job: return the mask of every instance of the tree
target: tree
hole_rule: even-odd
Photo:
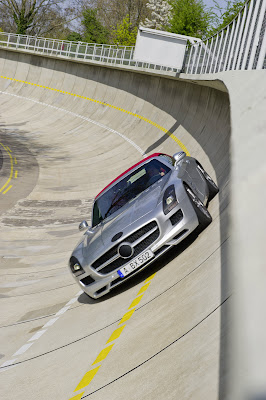
[[[147,6],[151,11],[151,18],[146,17],[146,18],[143,25],[148,28],[159,29],[164,29],[170,26],[169,21],[171,15],[171,11],[172,7],[166,0],[149,0],[147,4]]]
[[[69,41],[73,41],[77,42],[79,41],[83,41],[82,35],[80,33],[74,31],[70,32],[66,37],[66,40]]]
[[[148,15],[149,17],[151,12],[146,6],[147,0],[72,0],[72,3],[76,2],[75,7],[81,16],[84,9],[93,8],[97,8],[97,18],[101,23],[111,34],[108,41],[112,41],[112,32],[118,25],[123,23],[124,17],[125,19],[128,14],[129,18],[129,23],[132,24],[130,29],[132,29],[139,26],[140,22],[144,20]]]
[[[116,29],[112,31],[113,43],[120,45],[127,46],[134,46],[136,41],[136,38],[138,30],[137,27],[132,28],[132,23],[129,22],[129,15],[128,15],[123,19],[122,23],[118,24]]]
[[[205,7],[202,0],[171,0],[170,3],[172,6],[172,10],[171,12],[172,16],[170,20],[170,26],[169,31],[174,33],[201,38],[205,36],[207,32],[211,19],[211,12],[205,10]]]
[[[98,43],[103,44],[108,42],[109,31],[104,27],[100,21],[97,16],[97,9],[93,9],[89,8],[85,10],[84,10],[82,14],[83,15],[82,24],[84,28],[84,34],[83,36],[85,41],[89,43]]]
[[[213,19],[214,22],[209,30],[209,36],[213,35],[229,24],[238,14],[243,7],[246,2],[246,0],[241,1],[237,0],[232,0],[234,1],[228,0],[227,2],[225,12],[224,10],[216,0],[213,0],[215,7],[212,7]]]
[[[14,31],[19,34],[38,34],[38,35],[49,32],[59,26],[63,26],[66,22],[65,15],[65,9],[62,7],[67,0],[0,0],[0,11],[4,14],[2,14],[5,21],[5,26],[9,27],[10,31]]]

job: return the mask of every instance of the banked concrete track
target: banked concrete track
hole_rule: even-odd
[[[228,247],[230,242],[228,218],[230,162],[230,111],[227,90],[222,82],[198,84],[168,76],[161,76],[1,50],[0,66],[1,152],[0,191],[1,213],[0,219],[1,309],[0,332],[0,382],[1,398],[34,400],[101,399],[223,399],[227,372],[225,361],[228,326],[227,312],[231,294],[227,274]],[[79,237],[78,222],[89,218],[92,199],[107,183],[145,154],[160,151],[172,154],[184,148],[201,162],[218,183],[221,191],[209,206],[214,221],[200,236],[191,238],[125,285],[98,301],[93,301],[80,292],[67,269],[68,258]]]

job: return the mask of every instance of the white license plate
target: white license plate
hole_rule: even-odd
[[[151,250],[147,250],[135,258],[123,267],[117,271],[118,275],[122,278],[129,274],[140,267],[142,265],[155,256]]]

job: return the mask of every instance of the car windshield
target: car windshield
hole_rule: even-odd
[[[153,159],[133,171],[123,179],[119,181],[105,192],[95,201],[93,210],[92,227],[98,224],[107,217],[112,214],[133,199],[150,186],[160,179],[170,171],[169,167],[157,160]]]

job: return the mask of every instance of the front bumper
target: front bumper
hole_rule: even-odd
[[[197,216],[191,203],[188,197],[184,196],[177,206],[168,214],[164,215],[163,211],[159,212],[157,208],[149,214],[149,221],[145,220],[146,224],[152,221],[156,221],[160,231],[159,236],[146,250],[150,249],[154,254],[153,258],[131,273],[122,279],[117,272],[119,268],[106,274],[101,273],[90,266],[84,268],[85,273],[77,277],[75,275],[74,278],[80,286],[83,291],[91,297],[96,299],[110,292],[110,290],[120,285],[141,271],[160,257],[173,246],[179,243],[192,232],[196,229],[199,223]],[[162,210],[161,204],[159,204],[160,208]]]

